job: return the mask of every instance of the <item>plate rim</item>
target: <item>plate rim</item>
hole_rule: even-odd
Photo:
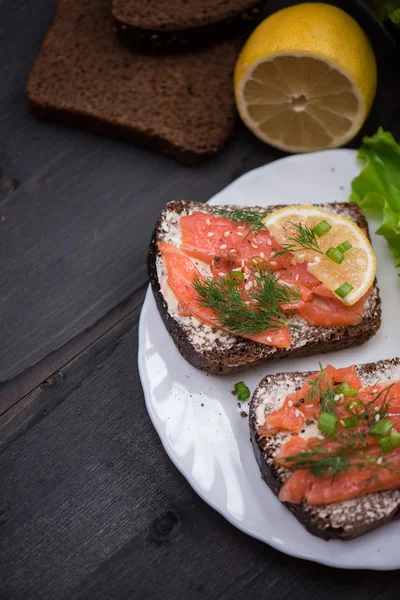
[[[156,417],[150,398],[151,393],[145,383],[148,379],[144,364],[144,354],[141,350],[144,346],[145,325],[144,320],[145,307],[152,297],[151,285],[149,283],[142,307],[138,325],[138,353],[137,358],[139,375],[142,386],[146,407],[152,423],[158,435],[165,452],[173,464],[185,478],[188,483],[198,496],[227,520],[233,526],[242,532],[287,555],[337,569],[377,571],[391,571],[400,569],[400,566],[366,565],[362,562],[357,562],[350,565],[333,563],[324,556],[318,559],[304,552],[293,550],[288,545],[283,546],[276,542],[272,535],[267,542],[263,537],[232,518],[229,512],[223,507],[216,505],[198,485],[195,478],[175,458],[171,446],[158,425]],[[215,205],[214,199],[218,200],[218,196],[239,182],[277,162],[289,162],[304,159],[314,158],[322,154],[335,153],[347,154],[354,157],[358,151],[351,149],[332,149],[313,153],[297,155],[290,155],[270,162],[250,170],[234,180],[211,197],[205,204]]]

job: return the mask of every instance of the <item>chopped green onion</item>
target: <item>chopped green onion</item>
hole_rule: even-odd
[[[363,405],[362,401],[358,398],[355,399],[350,401],[345,404],[345,407],[344,407],[346,411],[354,414],[355,412],[356,414],[357,409],[363,406]]]
[[[345,282],[345,283],[335,290],[335,294],[339,296],[341,298],[345,298],[352,289],[353,291],[353,286],[347,282]]]
[[[345,390],[350,388],[349,384],[346,382],[342,382],[335,388],[335,392],[338,393],[344,393]]]
[[[352,415],[343,419],[344,426],[349,429],[357,427],[359,423],[358,417],[356,415]]]
[[[315,225],[315,227],[311,230],[319,237],[321,237],[330,231],[332,228],[326,220],[322,220],[322,221]]]
[[[368,432],[369,435],[376,438],[379,438],[387,435],[392,428],[394,427],[395,423],[389,419],[384,419],[379,420],[372,426]]]
[[[340,252],[344,253],[348,250],[352,248],[352,244],[350,242],[346,241],[336,247]]]
[[[334,435],[336,431],[338,422],[338,418],[334,415],[330,413],[325,412],[321,412],[318,421],[318,428],[324,433],[330,435]]]
[[[245,382],[239,382],[234,385],[234,387],[236,392],[236,396],[239,401],[243,401],[247,400],[250,396],[250,391],[248,387],[243,383]]]
[[[395,442],[390,438],[392,437],[386,436],[388,437],[383,437],[379,439],[379,443],[383,451],[386,453],[393,451],[396,447],[396,446]]]
[[[390,437],[396,447],[400,446],[400,433],[396,431],[391,431],[390,433]]]
[[[225,277],[225,279],[229,281],[238,286],[244,281],[244,274],[240,271],[230,271]]]
[[[348,383],[347,382],[343,382],[337,387],[334,390],[336,394],[341,394],[345,397],[350,397],[357,396],[359,389],[350,387]]]
[[[327,250],[326,255],[328,258],[337,264],[341,264],[343,262],[344,258],[344,254],[336,248],[332,247]]]

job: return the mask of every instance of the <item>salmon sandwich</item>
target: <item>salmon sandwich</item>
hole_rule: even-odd
[[[227,374],[253,365],[287,356],[304,356],[341,349],[363,343],[375,334],[381,324],[381,303],[375,278],[376,260],[369,239],[367,224],[358,206],[352,203],[258,207],[211,206],[189,201],[167,203],[158,221],[150,246],[148,260],[150,279],[157,306],[166,327],[182,355],[194,366],[214,374]]]
[[[250,425],[253,448],[264,480],[270,488],[305,527],[312,533],[324,539],[353,539],[393,519],[398,512],[400,504],[400,359],[392,359],[369,364],[337,369],[329,365],[323,368],[321,364],[315,373],[283,373],[266,376],[255,390],[250,406]]]

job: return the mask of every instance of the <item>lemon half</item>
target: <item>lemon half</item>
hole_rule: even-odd
[[[356,135],[365,121],[374,99],[377,83],[376,60],[370,42],[356,21],[341,9],[322,3],[305,3],[278,11],[262,22],[248,39],[237,61],[235,72],[235,94],[238,110],[245,124],[264,142],[288,152],[305,152],[337,147],[346,143]]]
[[[334,293],[345,283],[352,285],[352,290],[343,298],[338,297],[345,305],[350,306],[354,304],[363,297],[374,283],[376,272],[376,258],[371,245],[365,233],[349,218],[314,206],[302,205],[292,205],[278,210],[266,216],[263,221],[265,226],[280,244],[293,244],[300,249],[300,245],[292,239],[298,237],[298,230],[295,225],[301,224],[310,230],[323,221],[327,222],[331,229],[320,237],[315,236],[320,252],[311,249],[301,249],[293,254],[295,261],[301,263],[308,262],[308,271]],[[339,265],[325,255],[330,248],[335,248],[345,242],[350,242],[351,248],[344,253],[344,261]]]

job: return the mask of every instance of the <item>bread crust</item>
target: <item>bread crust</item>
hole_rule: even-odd
[[[218,339],[211,349],[200,350],[191,337],[191,328],[184,325],[170,314],[167,302],[161,290],[157,267],[158,243],[164,238],[163,225],[169,212],[180,215],[198,210],[212,212],[213,207],[190,201],[170,202],[162,213],[156,225],[151,241],[148,254],[148,268],[150,281],[158,310],[164,323],[174,342],[184,358],[197,368],[215,375],[227,375],[263,363],[289,356],[293,358],[344,349],[364,343],[376,333],[381,323],[381,303],[376,282],[369,301],[369,308],[362,322],[358,325],[347,327],[312,327],[304,322],[304,335],[309,336],[307,341],[299,339],[296,346],[286,349],[272,348],[237,336],[229,349]],[[367,222],[358,206],[352,203],[335,203],[330,205],[334,209],[341,211],[346,210],[362,229],[368,232]],[[272,206],[265,208],[253,207],[253,210],[268,211],[276,210],[279,206]]]
[[[155,132],[145,133],[130,127],[100,119],[86,112],[80,112],[76,110],[53,107],[49,105],[38,102],[28,85],[26,91],[31,111],[35,116],[74,127],[79,127],[103,135],[120,138],[126,140],[144,148],[170,156],[186,167],[195,166],[219,152],[228,143],[234,132],[234,125],[227,131],[226,138],[220,147],[199,153],[174,144]]]
[[[151,53],[178,52],[196,49],[236,35],[244,31],[260,19],[262,0],[249,0],[244,9],[236,13],[230,11],[226,14],[218,15],[213,19],[196,24],[192,20],[185,25],[181,24],[161,24],[157,27],[144,23],[140,20],[121,10],[115,1],[112,5],[112,12],[117,29],[118,36],[122,42],[141,52]]]
[[[288,509],[310,533],[325,540],[334,539],[340,539],[347,540],[356,538],[382,525],[396,517],[400,506],[400,490],[371,493],[354,500],[335,503],[324,506],[312,506],[304,501],[300,504],[283,503]],[[268,375],[260,382],[255,391],[249,406],[249,421],[253,450],[264,481],[277,497],[283,484],[286,470],[276,465],[274,461],[274,455],[281,445],[278,437],[265,437],[258,433],[259,427],[257,410],[262,403],[265,407],[265,416],[276,408],[277,388],[282,390],[280,399],[283,401],[287,394],[286,390],[289,383],[297,386],[301,385],[312,372],[302,372],[280,373],[276,375]],[[400,375],[400,359],[396,358],[357,366],[357,372],[361,380],[367,380],[376,373],[387,372],[388,378],[392,378],[393,370],[397,368]]]

